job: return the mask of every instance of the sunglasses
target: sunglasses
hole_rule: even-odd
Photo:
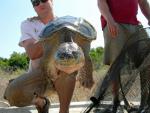
[[[32,4],[34,7],[40,5],[40,3],[45,3],[49,0],[31,0]]]

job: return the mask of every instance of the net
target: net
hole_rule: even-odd
[[[150,93],[149,95],[150,89],[150,75],[149,77],[150,71],[150,27],[146,28],[143,28],[138,31],[131,36],[131,37],[124,46],[120,54],[114,62],[110,67],[103,80],[100,84],[99,82],[99,88],[97,88],[97,94],[99,94],[95,96],[90,98],[92,102],[87,108],[84,112],[85,113],[90,113],[93,108],[96,107],[98,108],[99,112],[95,112],[98,113],[108,113],[107,109],[110,109],[112,105],[112,97],[113,99],[112,92],[111,83],[116,80],[118,80],[119,90],[119,104],[116,104],[116,108],[118,108],[117,112],[124,113],[125,111],[129,113],[137,111],[141,111],[144,110],[144,113],[149,113],[150,97]]]

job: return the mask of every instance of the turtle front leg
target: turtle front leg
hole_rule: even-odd
[[[90,88],[88,89],[92,88],[92,87],[94,83],[93,76],[93,67],[91,59],[89,54],[90,50],[90,42],[86,41],[85,42],[82,40],[79,41],[83,43],[78,45],[82,48],[82,49],[84,53],[85,58],[85,62],[84,66],[80,69],[78,74],[78,78],[77,78],[82,86],[86,88]]]
[[[92,74],[93,72],[93,68],[92,63],[90,57],[89,58],[85,58],[85,64],[79,71],[78,79],[81,85],[86,88],[90,88],[89,89],[93,86],[94,82]]]

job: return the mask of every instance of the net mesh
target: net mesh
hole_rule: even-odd
[[[116,112],[124,113],[125,111],[129,113],[142,110],[145,109],[144,113],[149,113],[150,97],[150,75],[149,77],[150,71],[150,27],[141,29],[132,35],[131,37],[124,46],[120,54],[114,62],[110,67],[103,80],[101,81],[100,82],[96,92],[96,95],[93,97],[91,97],[92,102],[84,112],[85,113],[89,113],[94,107],[98,107],[98,111],[95,112],[98,113],[108,113],[107,109],[110,109],[112,106],[112,98],[113,100],[112,91],[112,87],[111,83],[114,81],[118,80],[119,92],[119,99],[120,103],[115,106],[118,106],[118,111]]]

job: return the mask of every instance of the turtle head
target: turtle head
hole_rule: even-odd
[[[73,38],[75,35],[76,34],[67,29],[65,29],[61,32],[60,39],[60,45],[55,53],[54,57],[55,63],[56,68],[69,74],[74,72],[78,70],[83,66],[85,61],[84,54],[81,48],[74,42],[73,43]]]

